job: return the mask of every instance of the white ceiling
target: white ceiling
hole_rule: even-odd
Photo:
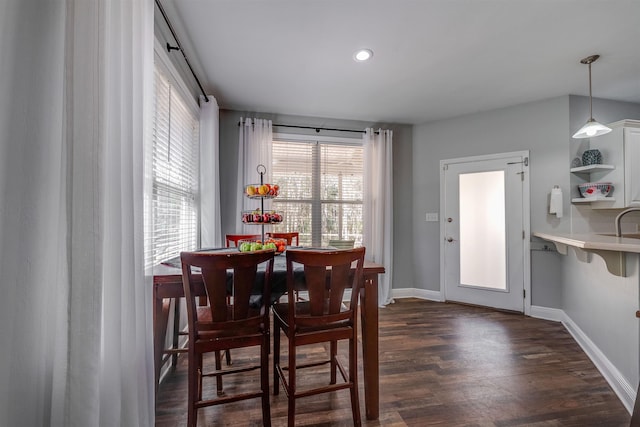
[[[416,124],[568,94],[588,96],[588,67],[578,61],[594,53],[602,57],[592,65],[594,97],[640,103],[640,0],[161,0],[182,45],[205,89],[216,97],[222,109],[382,122]],[[365,47],[374,50],[374,58],[366,63],[357,63],[351,58],[356,49]]]

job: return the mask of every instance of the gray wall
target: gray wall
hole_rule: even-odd
[[[424,221],[425,212],[439,212],[439,172],[439,162],[444,159],[525,150],[530,150],[531,230],[570,230],[570,221],[567,215],[560,220],[548,214],[548,195],[553,185],[560,185],[566,194],[568,190],[569,174],[568,167],[569,147],[567,138],[569,117],[569,97],[565,96],[547,100],[416,126],[414,130],[413,171],[413,187],[421,191],[413,191],[414,214],[411,226],[414,230],[413,253],[413,263],[415,270],[416,287],[436,291],[440,291],[439,250],[439,223]],[[559,273],[550,276],[548,263],[540,264],[544,259],[537,259],[540,253],[534,252],[532,258],[532,272],[544,268],[544,274],[532,274],[532,304],[560,308],[560,286],[552,277],[560,278]],[[567,201],[564,209],[569,210]],[[542,281],[534,281],[543,277]]]
[[[439,161],[444,159],[522,150],[530,150],[531,231],[571,232],[577,222],[584,223],[589,216],[614,217],[616,212],[593,212],[586,206],[575,207],[569,202],[572,191],[569,169],[571,160],[588,147],[588,141],[570,139],[571,135],[586,122],[589,114],[588,97],[564,96],[417,126],[414,130],[413,169],[413,186],[421,191],[413,191],[414,205],[413,227],[415,231],[413,246],[416,288],[440,291],[439,250],[439,223],[424,222],[425,212],[439,212]],[[531,251],[532,284],[532,305],[562,309],[561,263],[546,252]],[[594,116],[603,123],[629,118],[640,117],[640,105],[598,99],[594,99]],[[565,215],[561,220],[548,213],[549,189],[558,184],[563,190]]]
[[[220,115],[220,158],[222,222],[223,234],[235,232],[235,222],[239,209],[235,206],[236,197],[238,146],[238,125],[240,117],[269,119],[278,124],[322,127],[344,129],[363,129],[367,127],[389,129],[393,130],[394,230],[394,266],[392,282],[394,288],[403,288],[414,287],[414,283],[412,259],[410,255],[412,247],[411,243],[413,234],[411,228],[413,195],[412,172],[413,126],[409,125],[352,121],[323,118],[221,110]],[[305,134],[317,135],[314,130],[287,128],[274,128],[274,132]],[[320,135],[354,137],[353,133],[322,131]]]

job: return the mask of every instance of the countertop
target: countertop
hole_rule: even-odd
[[[640,253],[640,235],[636,234],[626,235],[635,237],[617,237],[614,235],[610,235],[591,233],[576,234],[572,233],[556,233],[534,232],[534,236],[553,242],[588,250],[601,250],[625,252]]]

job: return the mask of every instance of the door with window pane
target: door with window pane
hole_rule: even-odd
[[[526,156],[504,156],[490,158],[468,159],[464,161],[444,161],[442,189],[444,202],[443,219],[443,273],[445,299],[449,300],[523,312],[524,308],[525,258],[525,239],[527,232],[524,195]]]
[[[283,212],[285,216],[283,223],[273,227],[273,231],[296,231],[300,233],[300,245],[326,246],[332,239],[355,240],[357,245],[362,243],[363,156],[363,148],[360,140],[353,140],[333,138],[311,139],[300,137],[289,137],[285,138],[274,138],[273,145],[272,179],[280,188],[280,196],[273,200],[273,208]]]

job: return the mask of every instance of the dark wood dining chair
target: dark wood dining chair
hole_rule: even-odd
[[[248,253],[235,252],[231,253],[181,252],[183,284],[186,301],[189,337],[188,350],[188,406],[187,423],[189,427],[196,427],[198,408],[261,397],[263,426],[271,426],[269,395],[269,371],[270,323],[269,308],[271,292],[271,278],[273,271],[274,250],[264,250]],[[222,393],[222,376],[260,369],[260,390],[237,393],[228,390]],[[232,348],[259,347],[260,353],[259,364],[221,369],[220,353]],[[203,381],[204,377],[215,377],[218,395],[213,398],[203,399]],[[262,283],[261,299],[257,307],[251,305],[252,290],[261,279]],[[203,285],[208,302],[208,307],[197,307],[198,287]],[[203,356],[208,353],[214,353],[215,369],[205,366]],[[258,270],[258,265],[266,263],[263,275]]]
[[[361,426],[358,392],[357,367],[357,311],[359,291],[363,284],[363,268],[365,247],[348,250],[317,250],[291,249],[286,252],[288,301],[272,305],[274,316],[274,349],[273,353],[274,395],[279,394],[279,384],[281,383],[288,398],[288,426],[295,426],[295,417],[296,399],[318,394],[345,389],[350,391],[353,422],[355,426]],[[296,374],[298,369],[313,367],[329,364],[329,383],[319,387],[299,387]],[[297,346],[329,342],[329,357],[318,361],[298,364],[296,358]],[[308,300],[295,302],[294,291],[301,276],[300,269],[304,269],[304,281],[308,290]],[[342,340],[348,340],[348,373],[337,358],[337,343]],[[282,330],[288,339],[288,362],[280,364],[280,336]],[[352,288],[349,304],[342,302],[346,288]],[[342,381],[337,383],[337,370],[341,373]]]
[[[295,246],[299,246],[299,232],[270,232],[266,233],[269,237],[281,239],[285,239],[288,246],[294,245],[293,241],[295,240]]]
[[[237,247],[238,246],[240,241],[243,240],[254,240],[259,239],[262,237],[260,235],[248,234],[227,234],[226,237],[226,247],[232,247],[231,243],[233,243],[233,246]]]

